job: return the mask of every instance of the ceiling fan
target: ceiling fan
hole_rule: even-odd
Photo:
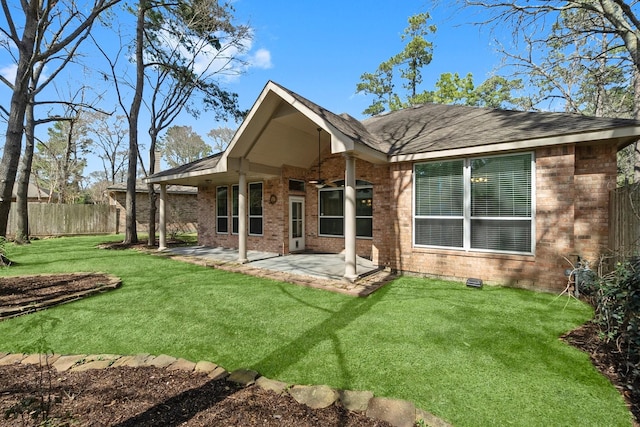
[[[321,178],[321,128],[317,128],[318,134],[318,178],[309,180],[309,183],[316,186],[316,188],[321,189],[328,186],[331,187],[336,187],[336,184]]]

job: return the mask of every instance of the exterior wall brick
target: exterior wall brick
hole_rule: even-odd
[[[198,225],[198,207],[196,194],[174,193],[167,193],[166,205],[167,225],[167,233],[192,233],[197,231]],[[147,193],[138,192],[136,195],[136,227],[139,232],[148,232],[149,210],[149,197]],[[115,205],[119,212],[118,224],[119,223],[117,232],[121,232],[124,228],[126,223],[126,193],[121,191],[113,191],[109,193],[111,205]],[[159,193],[158,191],[156,202],[156,230],[158,230],[159,224]]]
[[[408,162],[385,165],[375,165],[356,159],[356,177],[373,183],[373,239],[357,238],[356,251],[359,256],[371,259],[378,265],[390,267],[403,272],[463,280],[469,277],[478,277],[489,283],[559,291],[567,285],[564,270],[570,266],[565,257],[573,263],[578,255],[595,264],[608,242],[608,192],[616,182],[616,147],[601,145],[577,146],[570,144],[536,149],[535,154],[536,163],[535,184],[535,255],[518,255],[435,249],[413,247],[413,163]],[[248,248],[279,253],[289,253],[289,196],[300,196],[305,198],[305,227],[306,249],[310,251],[339,253],[344,250],[344,238],[318,236],[318,190],[312,185],[306,184],[304,192],[289,191],[289,178],[307,181],[318,176],[317,168],[303,169],[285,166],[280,177],[263,181],[264,189],[263,203],[264,235],[248,237]],[[198,230],[200,244],[237,248],[237,236],[228,233],[219,235],[216,231],[215,186],[199,188],[198,205]],[[325,155],[321,165],[321,175],[326,181],[344,180],[345,157]],[[271,194],[275,196],[275,201],[270,203]]]

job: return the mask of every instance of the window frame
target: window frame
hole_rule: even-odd
[[[216,234],[229,234],[229,186],[217,186],[216,189]],[[219,203],[221,199],[220,198],[220,190],[225,190],[225,208],[224,206],[225,215],[220,215],[220,207]],[[224,231],[220,231],[220,227],[219,227],[221,218],[225,220],[226,228]]]
[[[318,237],[344,238],[344,180],[335,181],[336,187],[331,187],[331,186],[318,189]],[[355,190],[356,188],[356,203],[357,201],[358,190],[371,189],[371,215],[356,215],[356,238],[361,239],[373,239],[373,184],[367,181],[357,180]],[[322,215],[321,208],[322,208],[321,197],[321,193],[324,192],[328,193],[334,191],[342,193],[342,201],[341,205],[342,215]],[[343,234],[325,234],[321,233],[321,223],[322,219],[328,219],[332,220],[341,219]],[[371,221],[371,236],[357,235],[358,226],[357,225],[358,220],[367,220]]]
[[[264,236],[264,187],[263,182],[252,182],[248,183],[247,194],[247,231],[249,236]],[[260,213],[256,214],[252,213],[252,186],[259,186],[260,192],[259,201],[260,209]],[[252,219],[255,220],[260,219],[260,233],[252,232]]]
[[[416,248],[429,248],[460,251],[524,255],[535,255],[536,237],[536,160],[534,152],[528,151],[496,155],[490,155],[448,159],[414,163],[412,173],[413,178],[412,189],[412,245]],[[531,163],[530,174],[530,216],[498,216],[492,217],[472,216],[472,173],[471,166],[473,161],[483,159],[494,159],[504,157],[524,156],[529,154]],[[463,160],[463,173],[462,177],[463,189],[463,196],[462,201],[463,213],[462,217],[458,216],[434,215],[417,215],[418,208],[417,204],[417,179],[416,168],[425,164],[440,162],[453,162]],[[530,247],[528,251],[489,249],[472,247],[472,224],[473,220],[500,221],[530,221]],[[453,219],[462,220],[462,246],[442,246],[417,243],[417,221],[423,219]]]
[[[231,187],[231,197],[232,201],[231,206],[231,219],[232,223],[231,230],[232,235],[238,235],[239,233],[239,184],[233,184]]]

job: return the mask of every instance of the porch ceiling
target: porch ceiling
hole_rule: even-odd
[[[261,131],[253,140],[239,141],[237,148],[244,149],[242,153],[251,164],[259,164],[279,168],[286,165],[308,169],[317,163],[318,153],[318,126],[303,114],[283,101],[276,109]],[[320,146],[323,153],[328,152],[330,148],[330,135],[324,131],[320,132]],[[231,156],[235,157],[236,153],[232,150]]]

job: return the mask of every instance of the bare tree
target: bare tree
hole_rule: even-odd
[[[631,70],[628,74],[629,86],[633,88],[633,117],[640,120],[640,19],[637,1],[608,0],[589,1],[585,0],[561,1],[557,0],[462,0],[463,4],[470,7],[479,7],[490,14],[482,24],[511,27],[515,45],[522,42],[529,46],[527,56],[537,51],[538,46],[558,43],[565,48],[571,45],[576,51],[584,53],[586,49],[581,49],[579,45],[588,46],[591,51],[589,55],[594,62],[590,69],[591,83],[600,84],[600,90],[604,85],[604,81],[597,82],[598,71],[609,71],[610,62],[623,60],[620,64],[628,63]],[[604,93],[597,88],[594,95],[593,114],[603,114],[605,104]],[[634,147],[635,159],[635,180],[640,182],[640,146],[637,142]],[[580,56],[573,55],[567,58],[548,58],[552,64],[560,60],[575,61]],[[526,58],[525,62],[531,65],[539,62],[536,57]],[[570,66],[566,70],[574,73],[580,71]],[[560,89],[560,85],[556,85],[556,89]]]
[[[41,141],[37,144],[38,152],[35,153],[33,171],[41,179],[49,184],[50,195],[57,194],[57,203],[73,203],[78,200],[82,186],[83,172],[86,162],[85,155],[91,140],[87,139],[86,126],[82,110],[71,106],[65,116],[64,120],[57,121],[48,131],[49,137],[48,141]]]
[[[88,125],[93,141],[91,150],[102,162],[103,171],[97,180],[102,181],[106,181],[111,184],[116,183],[117,177],[121,176],[126,166],[127,152],[125,144],[128,133],[126,125],[125,117],[121,115],[114,116],[113,114],[95,113],[92,117],[93,121]]]
[[[174,2],[157,2],[153,0],[141,0],[136,11],[135,61],[136,65],[136,81],[128,85],[135,91],[129,109],[124,104],[116,66],[117,59],[110,58],[103,50],[103,55],[109,60],[120,104],[129,121],[129,152],[127,182],[125,244],[138,242],[135,217],[135,192],[137,165],[140,155],[137,129],[138,117],[143,102],[150,110],[150,122],[149,169],[144,174],[154,174],[156,146],[160,132],[167,128],[184,109],[196,117],[201,110],[214,110],[217,117],[242,117],[244,113],[238,110],[237,95],[223,90],[215,77],[238,71],[230,65],[239,60],[235,55],[243,51],[250,34],[249,27],[232,24],[232,7],[228,4],[220,5],[215,0],[178,0]],[[156,202],[155,189],[149,187],[150,209],[149,236],[150,244],[154,244]],[[149,87],[153,93],[145,102],[144,87]]]
[[[225,150],[231,141],[235,134],[236,130],[225,126],[217,128],[211,129],[207,134],[208,137],[212,139],[213,144],[212,145],[214,152],[221,152]]]
[[[0,31],[5,36],[6,40],[17,52],[17,62],[16,77],[13,84],[9,83],[12,88],[11,102],[8,117],[5,143],[0,168],[0,236],[6,236],[8,216],[11,205],[11,194],[15,181],[21,152],[26,110],[31,99],[29,87],[33,74],[34,64],[58,55],[63,63],[68,56],[64,49],[74,50],[74,44],[81,42],[90,30],[95,20],[101,13],[121,0],[95,0],[87,13],[72,0],[24,0],[20,2],[20,16],[13,17],[17,9],[6,0],[0,0],[6,24]],[[16,21],[23,29],[20,35]]]

